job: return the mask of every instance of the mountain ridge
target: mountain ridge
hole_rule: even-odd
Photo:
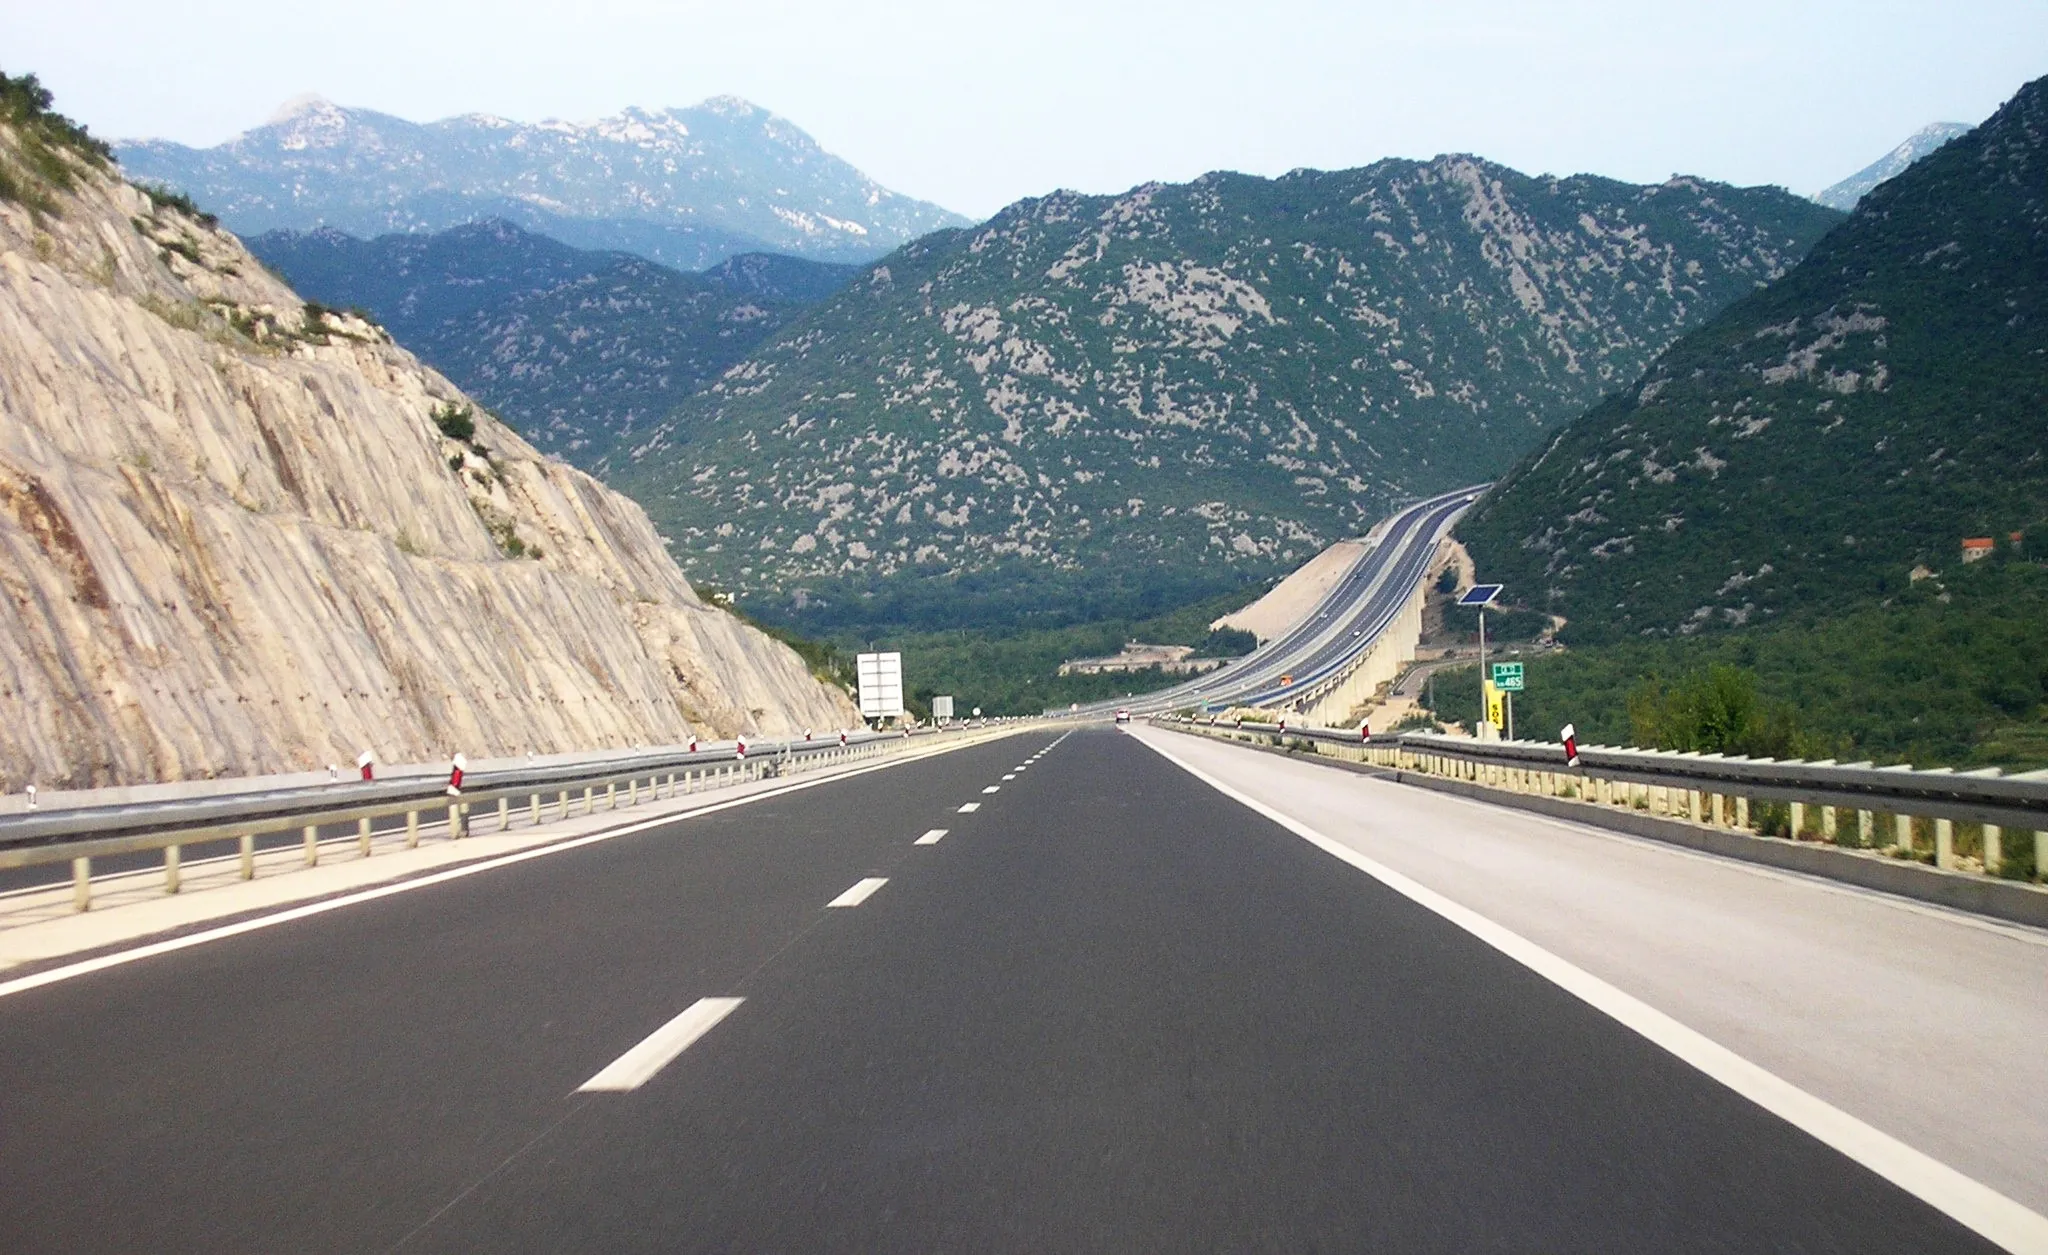
[[[495,216],[582,248],[621,248],[682,269],[701,269],[738,252],[773,251],[846,262],[865,261],[932,229],[969,221],[939,207],[891,192],[821,147],[795,123],[729,95],[688,107],[639,108],[587,122],[518,122],[488,114],[469,114],[422,123],[312,97],[295,98],[266,122],[216,146],[195,148],[165,140],[117,140],[114,150],[129,174],[186,192],[243,235],[328,225],[365,238],[397,231],[432,231]]]
[[[613,446],[671,412],[680,402],[806,308],[844,284],[857,268],[775,254],[739,254],[703,272],[679,272],[630,253],[582,251],[495,218],[432,233],[392,234],[365,241],[330,228],[269,232],[249,242],[250,251],[304,294],[330,306],[366,309],[400,341],[506,420],[542,450],[602,474]]]
[[[1881,158],[1855,173],[1815,194],[1813,199],[1826,206],[1847,212],[1875,186],[1895,176],[1944,144],[1972,129],[1968,124],[1949,122],[1936,122],[1920,128]]]
[[[1457,529],[1488,579],[1502,580],[1537,608],[1567,617],[1567,638],[1583,642],[1696,633],[1879,600],[1962,561],[1961,540],[2032,532],[2048,515],[2048,459],[2040,414],[2048,411],[2048,78],[2027,84],[1986,122],[1878,186],[1788,274],[1673,344],[1640,378],[1561,430],[1513,470]]]
[[[1363,530],[1395,503],[1504,470],[1544,430],[1636,374],[1663,343],[1793,262],[1838,215],[1778,188],[1739,189],[1688,178],[1645,187],[1590,176],[1532,177],[1464,154],[1267,179],[1224,172],[1105,197],[1059,192],[1018,202],[976,228],[936,232],[889,255],[727,372],[613,464],[613,481],[635,493],[698,571],[756,606],[820,628],[933,614],[1151,613],[1277,573],[1339,536]]]

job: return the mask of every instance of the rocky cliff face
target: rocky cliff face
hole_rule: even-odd
[[[697,599],[637,506],[578,471],[543,457],[365,321],[307,306],[223,231],[124,182],[85,152],[50,147],[21,116],[0,123],[0,489],[0,787],[89,785],[280,770],[348,759],[366,745],[386,760],[675,742],[692,736],[836,726],[857,718],[844,695],[815,681],[792,651]]]

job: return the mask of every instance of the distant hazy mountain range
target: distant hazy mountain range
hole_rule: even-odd
[[[751,354],[612,463],[612,479],[643,502],[699,574],[822,628],[862,623],[1024,622],[1171,606],[1288,567],[1334,538],[1365,529],[1392,504],[1504,471],[1548,429],[1637,375],[1668,342],[1790,267],[1841,216],[1789,192],[1680,179],[1645,187],[1592,177],[1535,178],[1465,155],[1267,179],[1227,173],[1105,197],[1063,192],[1014,204],[977,229],[934,233],[883,259]]]
[[[1568,636],[1580,643],[1683,634],[1892,597],[1911,584],[1916,566],[1946,572],[1962,562],[1961,541],[2025,533],[2025,551],[2037,560],[2048,511],[2048,135],[2048,78],[2026,85],[1990,119],[1877,187],[1787,275],[1673,344],[1641,378],[1554,435],[1459,526],[1481,569],[1542,609],[1569,617]]]
[[[249,241],[253,252],[305,296],[330,306],[364,308],[409,348],[498,413],[537,446],[589,468],[601,470],[614,443],[667,416],[683,399],[785,325],[798,311],[838,290],[858,268],[774,254],[740,254],[703,273],[683,273],[625,253],[582,251],[494,219],[430,234],[392,234],[364,241],[327,227],[311,232],[272,231]]]
[[[116,153],[129,176],[179,188],[245,238],[275,229],[334,228],[358,236],[439,230],[493,216],[580,247],[628,251],[682,269],[699,269],[745,251],[772,251],[843,262],[867,261],[934,229],[968,224],[963,217],[883,188],[788,121],[735,97],[717,97],[687,109],[631,110],[595,122],[526,124],[477,113],[424,124],[306,96],[289,103],[269,122],[214,148],[197,149],[159,139],[117,142]]]
[[[1973,129],[1964,123],[1937,122],[1922,128],[1880,159],[1853,175],[1823,190],[1813,198],[1819,203],[1843,211],[1851,210],[1862,197],[1880,183],[1892,178],[1951,140]]]

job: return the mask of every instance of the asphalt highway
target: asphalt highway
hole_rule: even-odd
[[[1388,520],[1376,544],[1354,563],[1304,619],[1248,656],[1179,685],[1126,700],[1091,703],[1081,713],[1104,713],[1121,705],[1141,714],[1202,705],[1274,706],[1335,671],[1372,644],[1382,626],[1424,577],[1441,536],[1481,492],[1483,486],[1447,494],[1412,505]]]
[[[1015,736],[0,997],[0,1246],[9,1251],[1189,1251],[1957,1252],[1992,1249],[1945,1216],[1684,1064],[1468,934],[1111,731]]]

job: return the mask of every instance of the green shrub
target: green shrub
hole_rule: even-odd
[[[431,416],[434,423],[445,437],[465,443],[473,443],[476,432],[473,410],[469,406],[452,403],[436,406]]]
[[[199,209],[189,196],[183,192],[166,186],[148,183],[136,184],[158,209],[171,209],[200,222],[208,227],[217,227],[219,219],[216,215]]]

